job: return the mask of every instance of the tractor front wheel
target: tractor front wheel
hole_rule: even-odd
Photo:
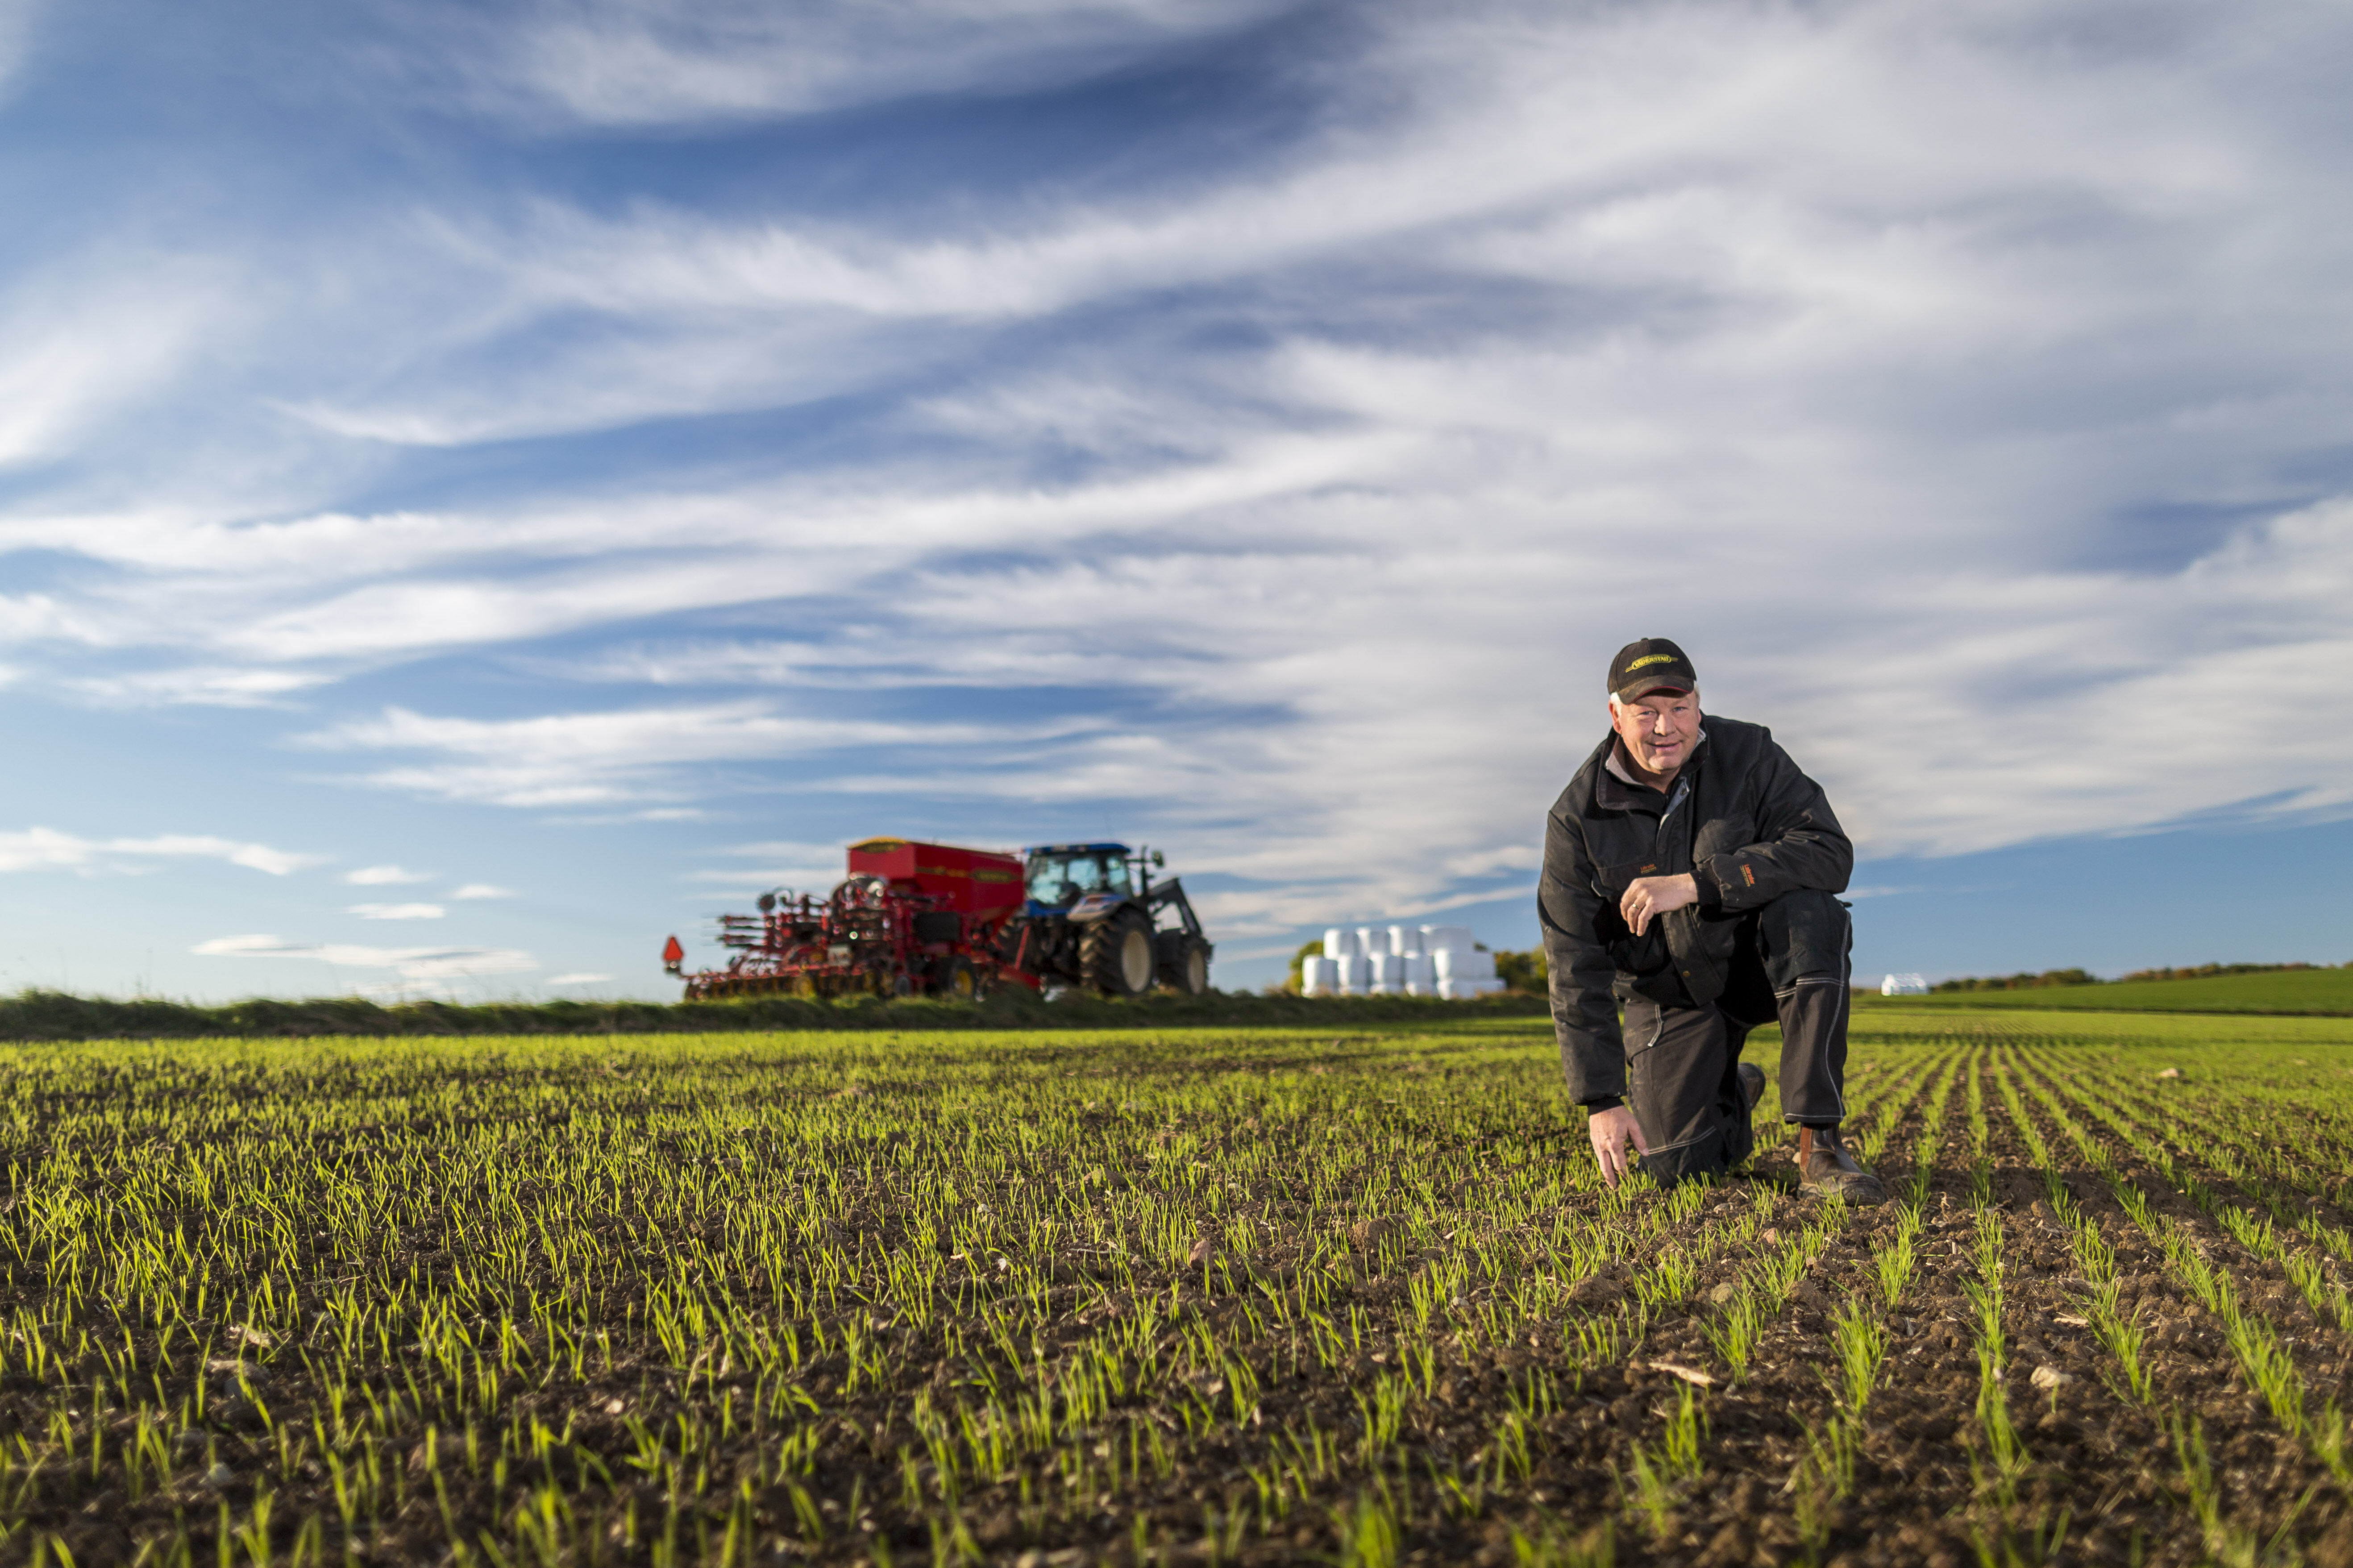
[[[1087,929],[1081,943],[1082,969],[1092,987],[1107,996],[1135,996],[1150,989],[1155,974],[1151,926],[1142,914],[1134,909],[1124,909]]]
[[[1188,940],[1183,944],[1178,959],[1167,975],[1167,984],[1181,994],[1197,996],[1204,994],[1209,990],[1208,952],[1201,943]]]

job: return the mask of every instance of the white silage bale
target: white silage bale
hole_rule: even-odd
[[[1354,955],[1356,950],[1356,933],[1340,928],[1329,928],[1324,936],[1324,957],[1336,961]]]
[[[1324,996],[1336,994],[1336,960],[1324,956],[1311,955],[1303,959],[1302,964],[1302,992],[1306,996]]]
[[[1369,978],[1369,960],[1360,955],[1351,954],[1336,960],[1338,984],[1341,994],[1353,996],[1366,994]]]
[[[1370,974],[1370,994],[1377,995],[1392,995],[1403,994],[1405,959],[1399,955],[1389,953],[1377,953],[1369,960]]]
[[[1434,959],[1427,953],[1417,952],[1406,956],[1403,961],[1405,991],[1408,995],[1423,996],[1434,994],[1436,981]]]
[[[1357,950],[1359,953],[1368,958],[1386,953],[1388,950],[1386,930],[1368,926],[1357,929],[1356,934],[1359,944]]]
[[[1422,951],[1434,953],[1441,952],[1469,952],[1474,949],[1474,939],[1471,928],[1457,926],[1430,925],[1421,928]]]
[[[1493,953],[1470,948],[1441,950],[1436,956],[1436,974],[1441,980],[1471,981],[1493,980],[1495,975]]]
[[[1502,981],[1491,977],[1484,979],[1442,979],[1438,984],[1438,993],[1441,998],[1451,1000],[1468,1000],[1478,996],[1500,992],[1503,988]]]
[[[1387,951],[1395,955],[1406,956],[1422,952],[1419,927],[1396,925],[1388,928],[1387,935],[1388,939]]]

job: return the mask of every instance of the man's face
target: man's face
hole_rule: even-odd
[[[1627,704],[1612,699],[1610,708],[1613,727],[1633,761],[1646,773],[1669,774],[1680,769],[1689,758],[1702,721],[1696,692],[1655,691]]]

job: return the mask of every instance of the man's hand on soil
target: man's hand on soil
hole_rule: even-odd
[[[1643,934],[1651,918],[1698,902],[1698,889],[1694,873],[1635,879],[1621,900],[1620,914],[1630,931],[1637,936]]]
[[[1613,1188],[1632,1166],[1624,1150],[1630,1140],[1638,1152],[1646,1155],[1650,1152],[1636,1117],[1629,1108],[1621,1105],[1588,1113],[1588,1135],[1608,1184]]]

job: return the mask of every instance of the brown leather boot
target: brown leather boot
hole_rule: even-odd
[[[1862,1166],[1844,1147],[1838,1127],[1825,1128],[1799,1127],[1797,1157],[1801,1189],[1826,1197],[1838,1197],[1860,1207],[1883,1203],[1886,1192],[1878,1178]]]

